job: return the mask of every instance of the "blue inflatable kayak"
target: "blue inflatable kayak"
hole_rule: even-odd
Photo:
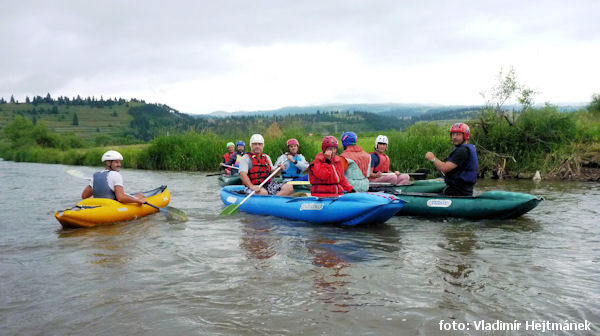
[[[352,193],[337,197],[325,198],[311,197],[291,197],[252,195],[238,210],[254,214],[269,215],[294,220],[305,221],[313,223],[337,223],[345,225],[354,225],[385,222],[394,215],[404,206],[405,202],[395,196],[383,193]],[[240,203],[247,195],[242,193],[244,186],[232,185],[221,189],[221,199],[225,205]]]

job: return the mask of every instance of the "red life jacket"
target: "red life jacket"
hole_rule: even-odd
[[[370,159],[370,155],[362,150],[362,148],[358,145],[351,145],[346,147],[346,149],[339,155],[352,160],[358,165],[358,166],[365,177],[368,175],[369,169]]]
[[[345,178],[341,159],[337,156],[334,157],[330,163],[326,163],[323,154],[319,153],[309,167],[309,180],[311,184],[311,195],[319,197],[326,197],[339,196],[344,194],[344,191],[351,191],[352,187]]]
[[[226,152],[228,153],[225,153],[222,157],[223,159],[223,163],[227,163],[229,160],[232,154],[233,153]]]
[[[263,152],[259,155],[251,153],[247,153],[246,155],[249,155],[252,161],[252,166],[248,172],[248,176],[252,184],[259,185],[270,175],[271,171],[271,167],[268,160],[266,155]]]
[[[390,161],[388,156],[384,153],[382,154],[378,152],[371,152],[378,155],[379,159],[379,164],[375,167],[373,169],[373,173],[379,172],[383,172],[384,173],[389,171],[390,165]]]

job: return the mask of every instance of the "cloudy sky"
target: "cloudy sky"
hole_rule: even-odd
[[[43,1],[3,0],[0,13],[0,97],[24,100],[25,96],[50,95],[137,98],[168,105],[184,113],[270,109],[282,107],[342,103],[406,103],[483,104],[482,92],[491,89],[500,70],[515,67],[518,81],[539,92],[534,101],[552,103],[589,102],[593,93],[600,93],[600,0],[513,1],[303,0],[285,0],[97,1]]]

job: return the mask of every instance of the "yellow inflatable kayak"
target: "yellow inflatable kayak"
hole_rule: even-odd
[[[158,212],[158,210],[146,204],[142,205],[133,203],[121,203],[112,199],[100,198],[89,198],[81,201],[74,207],[56,212],[55,217],[60,222],[63,227],[91,227],[135,219],[141,217]],[[153,205],[160,208],[167,206],[170,200],[170,193],[166,185],[143,193],[148,202]]]

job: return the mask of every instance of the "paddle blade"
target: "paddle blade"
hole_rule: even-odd
[[[187,215],[182,210],[172,207],[168,206],[168,207],[160,209],[161,213],[165,214],[166,218],[170,220],[174,220],[178,221],[183,222],[187,221]]]
[[[413,175],[413,178],[416,180],[424,180],[426,179],[428,174],[430,174],[430,170],[425,168],[420,168],[415,171],[415,173],[423,174],[421,175]]]
[[[225,208],[220,214],[221,215],[228,215],[237,213],[240,206],[240,204],[231,204]]]

